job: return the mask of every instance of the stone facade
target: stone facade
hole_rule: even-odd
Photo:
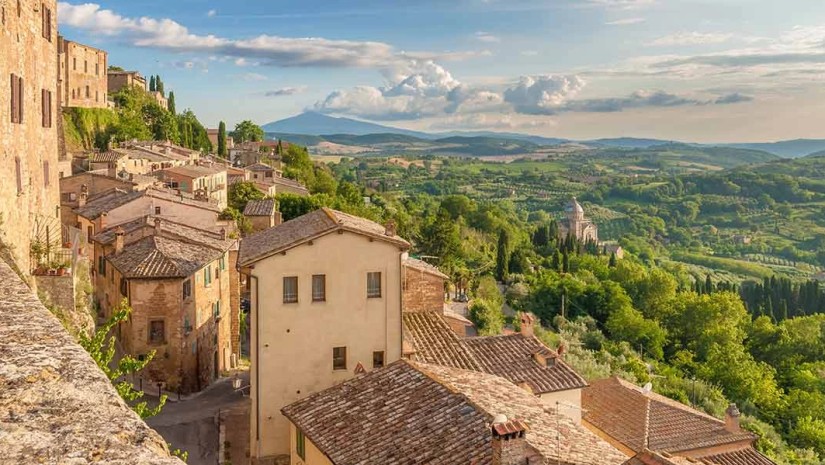
[[[240,304],[241,290],[240,273],[237,266],[238,258],[238,248],[229,251],[229,261],[230,311],[229,317],[230,319],[230,330],[231,352],[235,357],[235,364],[239,359],[241,354],[240,315]]]
[[[165,441],[136,415],[118,395],[109,381],[84,349],[80,347],[10,268],[0,260],[0,279],[4,284],[0,289],[0,351],[3,355],[3,387],[0,391],[0,422],[3,426],[0,441],[3,463],[86,463],[109,464],[138,463],[148,465],[183,465],[182,461],[170,456]]]
[[[60,95],[60,101],[63,107],[106,108],[108,95],[107,78],[107,69],[108,65],[107,52],[82,44],[68,40],[60,36],[58,40],[58,55],[59,77],[58,88]]]
[[[59,178],[60,194],[61,220],[64,225],[78,226],[77,214],[72,210],[84,205],[88,198],[106,191],[112,189],[132,190],[136,185],[131,182],[95,173],[87,172],[72,176]]]
[[[35,279],[37,290],[42,293],[47,300],[53,305],[57,306],[64,312],[75,312],[75,300],[76,290],[74,277],[70,274],[66,274],[61,276],[51,275],[36,275]]]
[[[403,312],[415,312],[434,311],[440,313],[444,311],[445,282],[447,278],[434,267],[428,270],[429,265],[417,266],[412,264],[407,260],[403,269]]]
[[[58,92],[56,0],[47,0],[43,2],[2,2],[4,22],[0,27],[0,121],[0,180],[0,217],[2,221],[0,228],[0,241],[6,246],[17,267],[25,273],[31,270],[29,252],[34,219],[39,216],[58,218],[58,121],[60,117]]]
[[[584,210],[574,196],[569,203],[565,206],[565,213],[566,217],[559,225],[559,234],[562,239],[569,235],[577,239],[582,242],[598,242],[598,229],[597,225],[585,217]]]
[[[109,94],[115,93],[127,86],[137,86],[146,91],[146,79],[136,71],[117,71],[107,70],[107,89]]]

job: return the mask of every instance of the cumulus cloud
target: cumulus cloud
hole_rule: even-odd
[[[577,76],[543,75],[539,76],[522,76],[516,85],[505,90],[503,96],[504,100],[513,106],[516,112],[528,114],[555,114],[563,107],[568,100],[576,95],[585,85],[585,81]]]
[[[391,66],[410,59],[467,59],[484,53],[470,53],[454,52],[445,54],[428,52],[411,52],[405,53],[394,50],[389,44],[373,41],[334,40],[316,37],[290,38],[263,34],[253,38],[237,39],[191,33],[186,27],[171,19],[158,19],[147,17],[132,18],[123,16],[94,3],[76,4],[58,2],[58,15],[61,26],[68,26],[101,35],[121,38],[136,46],[179,52],[200,52],[256,61],[263,65],[290,67],[303,66],[334,67],[367,67],[378,68]]]
[[[733,37],[733,34],[727,33],[703,33],[694,31],[692,32],[681,32],[661,37],[652,41],[647,45],[656,46],[680,46],[693,45],[716,44],[728,41]]]
[[[264,96],[271,97],[276,97],[293,95],[302,93],[308,88],[305,86],[300,86],[296,87],[285,87],[265,92]]]

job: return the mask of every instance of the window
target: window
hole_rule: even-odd
[[[45,4],[41,4],[42,18],[42,36],[51,43],[52,37],[52,18],[51,9],[45,6]]]
[[[88,73],[88,61],[86,60],[84,60],[84,73]]]
[[[95,63],[95,75],[99,75],[99,63]]]
[[[312,301],[326,301],[325,283],[325,275],[312,275]]]
[[[155,215],[161,215],[161,208],[160,206],[156,206],[154,210],[155,211]]]
[[[23,123],[24,103],[24,87],[23,78],[11,73],[10,77],[11,99],[11,123]]]
[[[333,370],[346,370],[347,366],[346,359],[346,347],[334,347],[333,350]]]
[[[15,164],[16,184],[18,196],[23,193],[23,186],[22,167],[22,163],[20,157],[15,157]]]
[[[367,298],[379,298],[382,296],[381,291],[381,272],[369,272],[367,275]]]
[[[87,243],[92,243],[93,231],[93,226],[87,226]]]
[[[225,258],[223,255],[219,260],[219,269],[222,270],[226,270],[226,263]]]
[[[283,277],[283,303],[298,303],[298,277]]]
[[[204,284],[205,286],[209,286],[212,282],[212,278],[211,267],[207,266],[204,270]]]
[[[192,285],[191,280],[188,279],[183,282],[182,289],[182,296],[183,300],[186,300],[191,297],[192,293]]]
[[[373,354],[373,368],[380,368],[384,366],[384,351],[374,351]]]
[[[165,324],[164,320],[150,320],[149,337],[149,344],[161,344],[165,343]]]
[[[90,86],[87,85],[85,89],[85,96],[87,99],[90,98]]]
[[[52,92],[42,88],[41,93],[41,103],[42,125],[43,127],[48,128],[52,127]]]
[[[98,257],[98,273],[104,277],[105,277],[106,273],[106,264],[105,257],[102,255]]]
[[[302,431],[296,429],[296,453],[302,460],[306,460],[305,455],[305,437]]]
[[[127,297],[128,297],[128,282],[125,278],[121,278],[120,281],[120,292],[122,296]]]
[[[77,61],[76,57],[73,57],[73,70],[76,70],[77,68]]]
[[[220,301],[217,301],[212,304],[212,312],[213,316],[216,321],[220,319],[221,317],[221,308]]]
[[[49,161],[44,159],[43,163],[44,181],[44,185],[45,187],[49,187],[50,183],[50,170]]]

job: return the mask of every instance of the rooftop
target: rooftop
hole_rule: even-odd
[[[108,151],[104,152],[94,152],[89,155],[89,161],[93,163],[100,163],[116,161],[126,156],[127,154],[116,151]]]
[[[124,247],[120,253],[111,253],[107,257],[110,263],[126,278],[158,279],[167,278],[186,278],[221,256],[224,252],[210,247],[161,236],[150,236],[134,242]]]
[[[275,227],[264,230],[247,238],[242,241],[238,263],[242,266],[247,266],[259,260],[301,244],[312,239],[340,230],[352,232],[395,244],[403,248],[409,248],[409,243],[397,235],[387,236],[385,227],[370,220],[323,207],[322,208],[285,222]]]
[[[596,436],[566,417],[546,408],[539,399],[514,386],[504,379],[484,373],[410,362],[402,360],[315,394],[285,407],[282,411],[334,464],[372,463],[413,465],[423,464],[490,463],[492,452],[490,424],[496,414],[502,414],[527,424],[529,428],[525,437],[528,444],[541,455],[545,464],[606,465],[621,465],[627,457]]]
[[[243,212],[244,216],[271,216],[276,211],[277,203],[275,199],[269,198],[258,200],[250,200],[247,204]]]
[[[160,232],[162,236],[183,241],[207,246],[219,250],[229,250],[236,241],[231,239],[222,239],[221,231],[207,230],[176,222],[157,216],[147,215],[119,224],[110,226],[103,231],[93,236],[92,240],[103,245],[109,245],[114,243],[117,229],[122,230],[127,236],[140,230],[144,230],[147,236],[155,234],[155,221],[160,220]]]
[[[264,163],[256,163],[251,165],[244,167],[245,170],[252,171],[273,171],[276,169]]]
[[[129,463],[148,465],[184,465],[178,458],[170,457],[165,441],[142,421],[125,403],[85,350],[81,348],[31,291],[5,263],[0,262],[0,279],[4,284],[0,289],[0,392],[0,447],[3,463],[58,463],[111,465]]]
[[[414,352],[415,360],[437,365],[485,372],[503,377],[516,385],[526,383],[534,394],[538,394],[587,387],[586,381],[551,350],[534,337],[518,333],[508,335],[459,338],[438,312],[407,312],[402,315],[403,321],[404,338]],[[537,353],[542,357],[533,357]]]
[[[427,273],[431,274],[444,279],[449,279],[449,277],[440,271],[437,267],[419,259],[408,257],[403,262],[406,267]]]
[[[182,165],[158,171],[158,173],[168,173],[193,178],[215,175],[227,171],[224,167],[220,166],[216,167],[212,167],[197,165]]]
[[[645,393],[643,389],[633,384],[615,377],[592,382],[589,388],[584,390],[582,395],[583,419],[632,450],[641,451],[647,447],[652,450],[671,453],[741,442],[751,442],[757,438],[747,431],[735,432],[729,431],[723,421],[653,392]]]
[[[89,199],[85,206],[73,210],[80,216],[90,219],[97,219],[102,213],[107,212],[119,207],[144,196],[185,204],[204,209],[220,212],[221,211],[216,202],[196,200],[190,194],[152,187],[142,191],[137,191],[131,192],[120,189],[112,189],[103,192]]]

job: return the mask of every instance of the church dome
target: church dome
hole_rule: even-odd
[[[579,204],[575,197],[572,197],[571,201],[566,205],[565,210],[566,212],[571,213],[584,213],[583,207]]]

